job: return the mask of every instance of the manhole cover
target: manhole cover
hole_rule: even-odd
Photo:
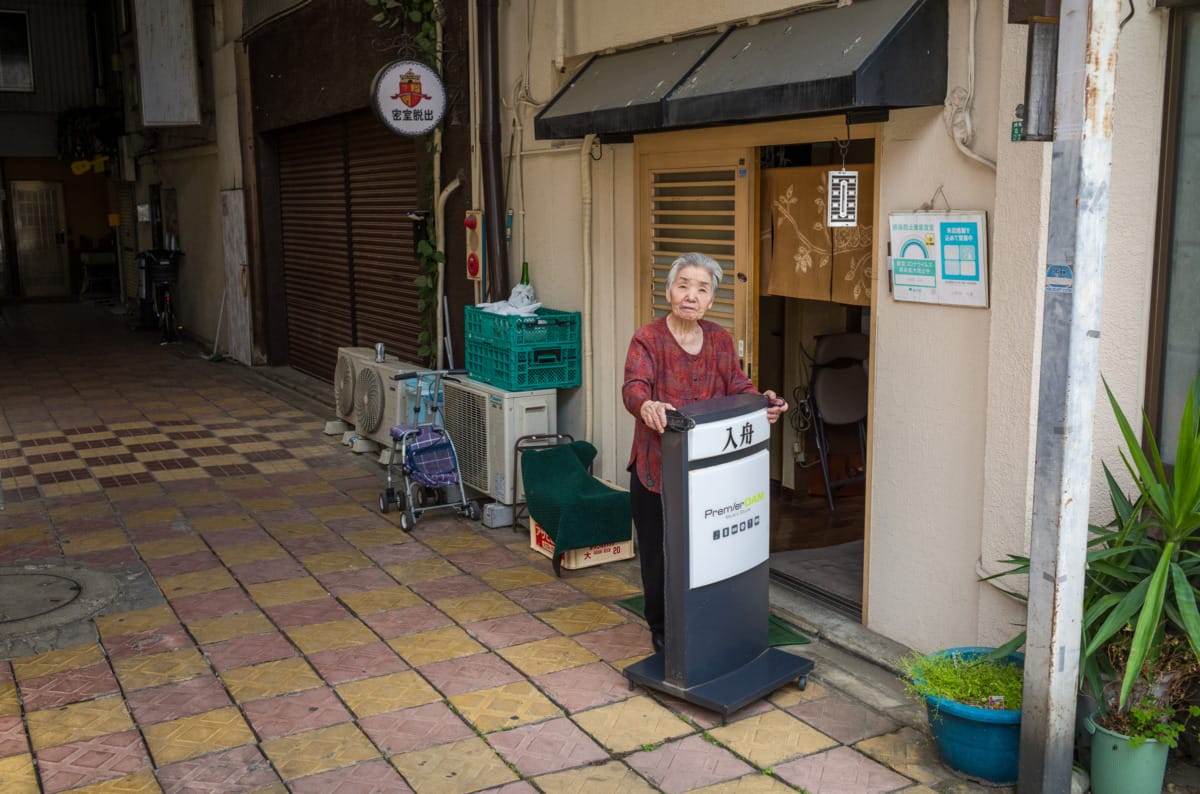
[[[6,624],[45,615],[70,604],[78,598],[82,589],[80,584],[72,578],[58,574],[38,572],[10,572],[0,576],[0,624]]]

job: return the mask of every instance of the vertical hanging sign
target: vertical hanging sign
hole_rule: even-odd
[[[830,171],[828,175],[828,208],[827,227],[852,227],[857,226],[858,196],[858,172],[843,170],[839,171]]]
[[[398,134],[408,136],[420,136],[432,131],[442,119],[446,108],[446,93],[438,73],[422,62],[409,60],[398,60],[390,63],[381,68],[374,77],[371,89],[372,104],[376,114],[383,124]]]

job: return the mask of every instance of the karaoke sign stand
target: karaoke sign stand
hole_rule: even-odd
[[[662,495],[664,507],[665,619],[665,650],[624,669],[632,687],[636,684],[659,690],[726,716],[795,679],[803,690],[814,664],[811,660],[768,646],[769,471],[769,425],[763,396],[746,394],[695,403],[673,416],[662,438]]]

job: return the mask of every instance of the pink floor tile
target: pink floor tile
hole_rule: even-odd
[[[180,624],[171,625],[123,636],[107,638],[102,641],[111,662],[149,653],[160,653],[194,646],[194,643]]]
[[[257,522],[264,527],[269,528],[291,523],[311,522],[316,520],[315,516],[307,510],[302,508],[294,508],[282,510],[259,511],[253,514]],[[240,492],[238,498],[263,498],[263,494],[246,496],[245,492]],[[275,489],[269,489],[274,493],[274,497],[284,496]]]
[[[610,628],[573,636],[574,640],[606,661],[613,661],[653,652],[649,630],[640,624],[630,623]]]
[[[282,628],[287,628],[346,619],[352,617],[351,613],[333,598],[323,598],[266,607],[264,609],[275,623]]]
[[[273,538],[261,528],[255,527],[251,528],[237,528],[225,530],[204,532],[204,539],[213,549],[220,549],[234,546],[260,543],[273,542]]]
[[[155,774],[165,794],[205,794],[242,794],[282,783],[269,762],[255,746],[250,745],[158,768]]]
[[[0,717],[0,758],[26,753],[30,750],[21,716]]]
[[[497,732],[489,735],[488,740],[507,762],[512,763],[524,776],[533,776],[580,766],[607,759],[609,754],[566,717],[541,723],[519,727],[509,731]]]
[[[242,707],[245,715],[261,739],[268,740],[306,730],[321,728],[351,721],[353,718],[330,688],[321,687],[302,692],[248,702]]]
[[[308,571],[295,560],[289,557],[282,557],[271,560],[247,563],[233,566],[229,569],[240,582],[247,585],[302,577],[308,575]]]
[[[381,642],[362,646],[319,652],[307,656],[309,661],[326,682],[335,685],[362,679],[406,670],[409,666],[388,646]]]
[[[385,639],[390,639],[435,628],[453,625],[453,621],[443,613],[431,606],[415,606],[362,616],[362,621]]]
[[[278,632],[266,634],[249,635],[203,646],[203,651],[216,671],[220,671],[288,658],[296,655],[296,651],[288,639]]]
[[[290,781],[289,785],[293,794],[410,794],[412,790],[395,769],[387,761],[375,760],[315,775]]]
[[[828,751],[809,756],[774,767],[776,776],[792,785],[799,786],[814,794],[878,794],[892,791],[908,785],[911,781],[848,747],[839,747]]]
[[[505,595],[529,611],[534,612],[561,607],[582,602],[590,597],[564,582],[553,582],[506,591]]]
[[[146,768],[150,765],[150,758],[137,730],[128,730],[118,733],[105,735],[92,739],[44,749],[37,752],[38,768],[44,791],[48,794],[124,776]]]
[[[847,745],[852,745],[866,738],[890,732],[898,727],[893,721],[852,700],[832,692],[826,697],[798,704],[787,710],[813,727]]]
[[[332,532],[328,532],[323,534],[279,539],[278,542],[294,555],[300,557],[321,553],[353,551],[354,547]]]
[[[466,624],[463,627],[478,640],[492,649],[498,649],[559,635],[557,630],[527,614],[521,614]]]
[[[436,556],[435,552],[422,543],[408,543],[369,547],[362,550],[365,555],[381,566],[388,566],[423,559],[428,559]]]
[[[752,767],[740,760],[728,750],[708,742],[699,736],[691,736],[678,741],[668,742],[653,751],[635,753],[625,758],[628,764],[668,794],[689,791],[733,779],[754,771]]]
[[[412,591],[432,602],[450,598],[464,597],[494,591],[491,587],[475,577],[466,575],[458,575],[422,582],[409,585]]]
[[[80,554],[69,555],[65,558],[68,562],[102,570],[109,570],[137,565],[141,561],[131,546],[121,546],[114,548]]]
[[[213,676],[205,675],[184,681],[131,692],[126,695],[126,700],[133,717],[139,725],[143,726],[194,715],[232,705],[228,695],[219,680]]]
[[[61,554],[57,542],[50,540],[34,543],[0,547],[0,564],[9,564],[22,561],[43,561],[53,558],[60,558]]]
[[[523,679],[522,674],[494,653],[483,653],[426,665],[420,668],[421,674],[446,697],[452,697],[456,695],[515,682]]]
[[[255,609],[255,605],[240,588],[230,588],[222,590],[171,599],[171,605],[181,620],[189,623],[199,620],[224,616]]]
[[[30,711],[56,707],[118,693],[120,689],[107,663],[100,663],[89,667],[69,670],[59,673],[28,679],[20,682],[20,691],[25,710]]]
[[[627,699],[635,694],[629,690],[628,681],[610,666],[601,662],[594,663],[538,676],[533,679],[542,690],[569,713],[573,713],[600,705]]]
[[[11,664],[8,661],[0,660],[0,682],[5,682],[14,680]]]
[[[664,706],[677,713],[686,717],[699,726],[706,729],[722,724],[722,718],[720,714],[708,710],[698,705],[668,695],[658,694]],[[759,699],[730,714],[724,723],[728,723],[771,710],[774,706],[768,701],[764,699]]]
[[[337,596],[394,586],[396,582],[385,572],[376,568],[339,572],[321,575],[316,577],[331,595]]]
[[[222,564],[218,558],[209,551],[199,551],[186,554],[150,560],[146,564],[155,577],[159,578],[200,571],[220,567]]]
[[[188,528],[179,526],[176,522],[165,522],[152,524],[128,528],[126,532],[133,543],[143,544],[163,540],[168,540],[194,534]]]
[[[432,703],[423,706],[361,718],[358,723],[374,743],[390,756],[466,739],[475,735],[474,730],[467,725],[448,707],[442,703]]]
[[[502,546],[485,549],[448,555],[447,559],[461,569],[469,573],[476,573],[483,571],[516,566],[522,564],[522,560]]]

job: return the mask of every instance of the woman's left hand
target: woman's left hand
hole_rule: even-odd
[[[763,394],[768,400],[767,414],[768,422],[772,424],[776,423],[782,414],[786,413],[789,407],[787,401],[778,397],[774,391],[770,390],[766,390]]]

